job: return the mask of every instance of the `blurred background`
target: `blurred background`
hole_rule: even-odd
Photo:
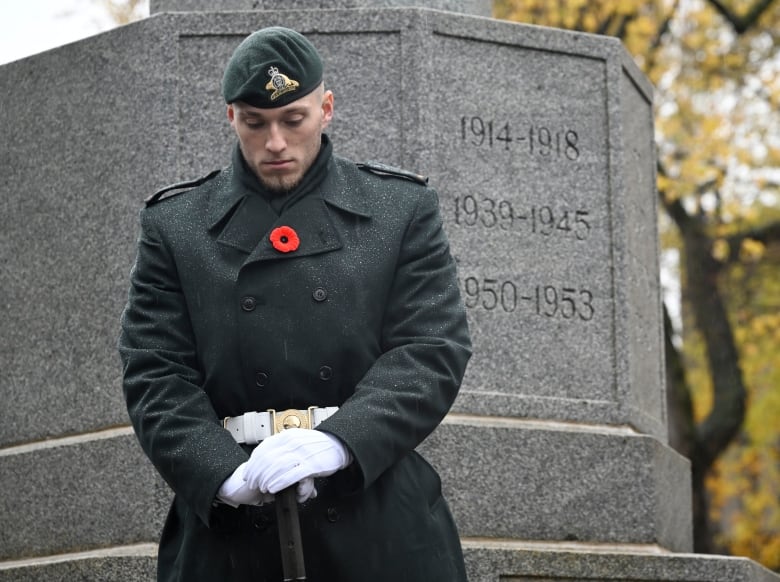
[[[693,471],[695,551],[748,557],[780,573],[780,0],[494,0],[493,14],[497,18],[618,37],[656,88],[655,105],[661,269],[664,292],[670,441],[677,450],[690,459]],[[0,65],[148,16],[149,0],[29,0],[5,3],[0,10]]]

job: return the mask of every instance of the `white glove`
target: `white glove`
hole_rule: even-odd
[[[241,505],[261,505],[274,500],[274,496],[268,493],[264,493],[256,489],[251,489],[247,484],[244,478],[244,473],[247,463],[245,462],[238,467],[223,483],[217,493],[217,499],[222,502],[235,508]]]
[[[262,441],[251,454],[243,476],[249,488],[266,493],[276,493],[307,478],[322,477],[330,475],[341,469],[346,468],[352,461],[351,456],[343,443],[335,437],[323,431],[291,428],[278,433]]]
[[[314,484],[314,477],[309,477],[302,480],[297,484],[296,493],[297,503],[303,503],[306,501],[317,497],[318,493]],[[271,494],[263,494],[267,496]]]

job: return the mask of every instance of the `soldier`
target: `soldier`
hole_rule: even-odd
[[[458,581],[466,579],[459,537],[435,471],[414,449],[443,419],[455,398],[471,352],[467,325],[435,192],[418,175],[377,164],[357,164],[334,155],[325,131],[334,114],[333,92],[324,88],[320,55],[305,37],[289,29],[274,27],[254,32],[239,45],[226,67],[222,84],[228,119],[238,138],[229,167],[197,180],[167,188],[150,197],[141,213],[138,247],[119,345],[124,370],[123,386],[129,414],[141,446],[175,494],[158,547],[158,581],[280,581],[282,576],[273,496],[290,486],[296,487],[308,581]]]

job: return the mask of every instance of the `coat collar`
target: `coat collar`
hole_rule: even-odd
[[[249,254],[246,263],[258,261],[299,257],[336,250],[342,247],[341,239],[328,210],[328,205],[363,217],[371,216],[356,180],[357,176],[350,176],[351,162],[333,157],[329,164],[327,176],[317,189],[277,216],[265,199],[260,195],[247,189],[235,175],[235,165],[229,167],[209,200],[208,218],[209,230],[218,231],[217,242]],[[271,230],[283,225],[293,228],[300,238],[300,247],[295,251],[283,254],[272,247],[269,237]]]
[[[371,214],[366,201],[364,192],[360,189],[360,173],[355,164],[345,159],[334,156],[331,160],[328,174],[321,186],[322,198],[329,204],[344,211],[352,213],[367,218],[371,218]]]
[[[244,264],[257,261],[273,260],[295,258],[328,252],[342,248],[342,240],[321,197],[316,192],[307,196],[285,211],[264,231],[257,232],[263,232]],[[299,237],[300,243],[298,248],[294,251],[285,253],[274,249],[270,239],[270,234],[276,227],[287,226],[293,229]]]
[[[230,164],[221,174],[218,179],[217,186],[210,194],[208,201],[208,229],[212,230],[227,219],[238,205],[243,202],[248,193],[242,188],[235,188],[234,167]]]

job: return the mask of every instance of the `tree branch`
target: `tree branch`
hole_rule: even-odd
[[[685,369],[682,356],[674,344],[673,338],[674,332],[673,327],[666,304],[664,303],[663,308],[666,372],[667,413],[670,445],[678,452],[689,459],[693,458],[695,443],[695,427],[690,390],[686,378]]]
[[[702,219],[687,213],[680,199],[667,200],[659,190],[661,201],[666,211],[678,227],[683,242],[682,249],[687,286],[687,297],[693,311],[696,327],[701,333],[706,349],[708,364],[713,384],[713,407],[708,417],[697,426],[692,455],[692,464],[699,475],[704,475],[712,463],[727,446],[738,432],[744,419],[746,392],[736,344],[725,306],[718,287],[718,275],[724,264],[712,256],[713,241],[707,233]],[[658,174],[664,174],[664,167],[658,163]]]
[[[728,8],[724,3],[719,0],[708,0],[715,10],[723,16],[732,26],[737,34],[742,34],[751,28],[768,8],[773,4],[774,0],[758,0],[744,16],[739,16]]]
[[[738,261],[741,247],[746,238],[759,241],[766,245],[771,243],[780,241],[780,221],[776,221],[759,227],[735,234],[726,238],[730,250],[728,262],[731,263]]]
[[[661,204],[672,219],[680,231],[683,232],[689,228],[693,227],[694,223],[698,222],[696,218],[688,214],[679,198],[670,201],[662,190],[657,190]],[[666,175],[663,166],[658,162],[657,169],[659,175]]]
[[[746,393],[735,340],[725,305],[718,288],[718,274],[722,267],[721,263],[712,256],[712,240],[700,225],[695,223],[681,230],[687,282],[687,295],[694,314],[697,329],[701,332],[706,348],[707,358],[713,385],[713,407],[707,418],[697,426],[696,447],[698,459],[694,462],[701,464],[700,470],[705,471],[738,433],[744,419]]]
[[[669,29],[671,21],[679,6],[679,0],[675,0],[674,4],[669,11],[662,24],[659,28],[655,37],[649,48],[648,53],[654,56],[656,55],[657,51],[661,44],[664,35]]]

